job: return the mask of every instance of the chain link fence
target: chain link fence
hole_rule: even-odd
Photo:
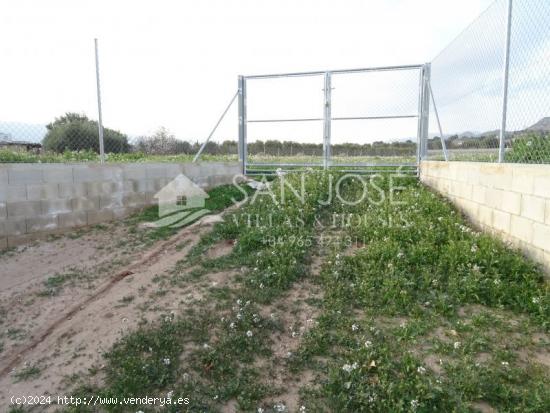
[[[98,91],[96,81],[96,65],[91,42],[71,41],[60,51],[39,49],[22,64],[13,58],[2,67],[5,72],[0,81],[0,162],[99,162],[103,158],[107,161],[191,161],[200,150],[202,160],[210,158],[236,160],[238,149],[237,104],[230,105],[226,116],[234,125],[210,139],[204,144],[206,133],[191,140],[177,138],[181,133],[160,126],[177,124],[181,115],[167,104],[161,108],[173,110],[169,117],[151,117],[152,107],[162,105],[169,95],[172,102],[178,99],[169,87],[158,87],[151,74],[157,67],[134,61],[124,54],[111,53],[101,69],[106,117],[102,125],[98,120]],[[426,159],[438,159],[497,162],[550,163],[550,0],[497,0],[431,61],[429,130]],[[385,74],[356,74],[335,76],[332,85],[334,98],[331,153],[341,163],[393,158],[414,161],[417,147],[413,116],[418,102],[415,88],[408,86],[418,81],[415,72],[404,72],[394,79]],[[282,123],[256,123],[249,126],[248,154],[260,160],[301,157],[305,161],[318,162],[323,156],[323,109],[319,102],[324,89],[322,77],[312,79],[310,90],[285,89],[275,81],[269,92],[283,96],[266,107],[271,117],[291,118],[297,116],[315,120],[293,123],[284,130]],[[152,101],[142,102],[135,94],[136,71],[139,71],[140,87]],[[164,84],[180,82],[175,70],[164,75]],[[56,53],[71,54],[71,63],[55,64],[60,58]],[[122,117],[124,125],[132,125],[119,130],[111,121]],[[212,105],[214,115],[227,103],[222,101]],[[249,90],[250,104],[256,99],[252,81]],[[264,113],[251,113],[249,119],[266,117]],[[403,119],[383,119],[387,115],[402,115]],[[227,99],[236,89],[236,85],[229,85]],[[102,135],[104,157],[100,156],[101,148],[100,130]],[[66,80],[54,84],[60,73]],[[180,91],[188,87],[182,82]],[[371,119],[350,119],[363,116]]]
[[[498,162],[550,163],[550,2],[543,0],[497,0],[431,62],[431,87],[433,95],[430,113],[430,135],[428,143],[428,159],[444,159],[444,152],[439,135],[443,134],[449,160]],[[440,120],[441,132],[437,121],[436,110]]]

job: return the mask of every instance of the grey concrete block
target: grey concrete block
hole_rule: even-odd
[[[0,220],[2,219],[6,219],[7,217],[7,206],[6,202],[0,201]]]
[[[43,183],[42,169],[38,168],[34,166],[20,165],[22,166],[14,166],[8,169],[8,185],[15,185],[38,184]]]
[[[7,237],[3,237],[1,238],[0,239],[0,250],[4,250],[8,248],[8,239]]]
[[[105,165],[77,165],[73,167],[73,183],[92,182],[97,182],[113,180],[115,168],[111,166]]]
[[[153,192],[155,193],[162,189],[162,188],[170,182],[170,180],[166,178],[157,178],[155,179],[146,181],[146,191],[149,192]]]
[[[146,178],[149,179],[166,178],[166,169],[164,166],[148,165],[146,167]]]
[[[122,165],[122,180],[146,180],[146,165],[142,164],[137,164],[133,165]]]
[[[112,210],[108,209],[101,209],[103,210],[89,211],[87,213],[87,221],[88,225],[93,225],[98,224],[104,222],[110,221],[114,219],[114,214]]]
[[[72,210],[76,212],[78,211],[97,210],[99,209],[100,201],[98,196],[93,197],[81,197],[72,199]]]
[[[63,183],[73,183],[73,165],[67,165],[57,166],[45,167],[43,171],[43,181],[46,183],[52,183],[56,184]]]
[[[72,184],[74,183],[59,183],[59,198],[67,198],[84,197],[87,195],[87,191],[86,184],[84,183]]]
[[[62,213],[58,215],[58,224],[60,228],[68,228],[79,227],[87,225],[88,221],[87,220],[87,211],[80,211],[78,212]]]
[[[50,184],[30,184],[26,186],[27,190],[27,200],[38,200],[57,199],[59,196],[59,189],[58,184],[48,183]]]
[[[72,212],[72,203],[71,199],[53,199],[49,200],[41,200],[41,208],[42,214],[56,214],[63,213]]]
[[[19,218],[11,218],[8,220],[0,220],[0,236],[21,235],[27,233],[26,223],[26,219],[23,217]]]
[[[122,182],[122,191],[125,193],[141,192],[145,192],[147,189],[147,184],[145,180],[139,181],[141,180],[127,180]]]
[[[8,184],[8,171],[7,167],[4,167],[0,166],[0,187],[7,186]]]
[[[100,209],[104,209],[108,208],[109,209],[118,208],[123,206],[123,194],[121,191],[110,196],[101,196],[100,199]]]
[[[123,200],[123,205],[126,207],[140,207],[145,205],[146,203],[146,195],[143,193],[129,193],[124,195]]]
[[[122,191],[122,186],[123,188],[122,182],[105,181],[101,182],[90,182],[86,184],[87,188],[87,196],[104,196],[113,194],[118,191]]]
[[[27,218],[26,222],[27,228],[27,233],[41,232],[46,231],[50,231],[58,228],[58,220],[57,215],[46,215],[48,216],[43,216],[31,218]]]
[[[27,193],[25,185],[7,185],[0,187],[0,201],[9,201],[14,202],[19,201],[23,201],[27,199]]]
[[[166,175],[165,176],[170,179],[172,179],[182,173],[182,168],[181,164],[167,164],[164,166]]]
[[[35,217],[41,215],[41,201],[27,201],[9,202],[8,200],[7,205],[8,218],[13,217],[23,217],[21,216],[30,217]]]

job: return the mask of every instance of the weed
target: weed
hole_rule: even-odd
[[[29,365],[18,371],[14,374],[14,378],[16,382],[25,381],[37,378],[40,376],[42,371],[38,366],[34,365]]]

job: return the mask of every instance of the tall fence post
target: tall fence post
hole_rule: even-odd
[[[509,73],[510,51],[511,30],[512,22],[512,12],[513,0],[507,0],[507,18],[506,25],[505,46],[505,50],[503,72],[502,110],[501,124],[499,136],[499,155],[498,160],[500,164],[505,161],[505,144],[507,121],[508,88],[509,84]]]
[[[429,116],[429,107],[430,97],[429,90],[431,71],[431,67],[430,63],[426,63],[422,68],[420,86],[420,92],[418,132],[418,162],[427,158],[428,150]]]
[[[242,76],[238,76],[238,105],[239,127],[239,142],[238,147],[239,157],[239,161],[241,164],[241,169],[243,174],[246,174],[247,146],[246,137],[247,139],[247,128],[246,105],[246,79]]]
[[[96,77],[97,96],[98,106],[98,128],[99,144],[100,162],[104,163],[105,159],[104,144],[103,128],[102,119],[101,96],[100,85],[99,62],[98,45],[98,39],[96,38],[94,39],[95,49],[95,55]]]
[[[330,164],[331,152],[331,72],[325,72],[324,83],[324,123],[323,146],[323,164],[324,170],[328,168]]]

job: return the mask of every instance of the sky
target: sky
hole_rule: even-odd
[[[82,112],[97,119],[97,110],[93,38],[99,38],[100,71],[104,126],[120,130],[131,136],[149,135],[163,125],[180,139],[203,141],[236,91],[238,75],[412,64],[430,62],[491,4],[493,0],[329,0],[236,0],[166,1],[0,0],[0,122],[47,123],[67,111]],[[333,80],[333,116],[406,114],[417,109],[418,72],[408,71],[398,73],[339,76]],[[286,80],[249,82],[248,117],[315,117],[322,114],[322,81],[321,77]],[[412,137],[416,135],[415,119],[394,121],[365,121],[333,122],[334,141],[360,141]],[[322,123],[294,123],[290,125],[270,124],[250,124],[249,139],[272,137],[322,143]],[[237,139],[237,113],[234,105],[216,133],[214,140]],[[455,64],[443,54],[434,61],[443,73]],[[443,80],[437,87],[438,98],[448,105],[454,96],[443,93]],[[449,129],[467,128],[462,119],[454,125],[451,117],[444,114]],[[470,130],[485,127],[484,122],[472,123]]]

